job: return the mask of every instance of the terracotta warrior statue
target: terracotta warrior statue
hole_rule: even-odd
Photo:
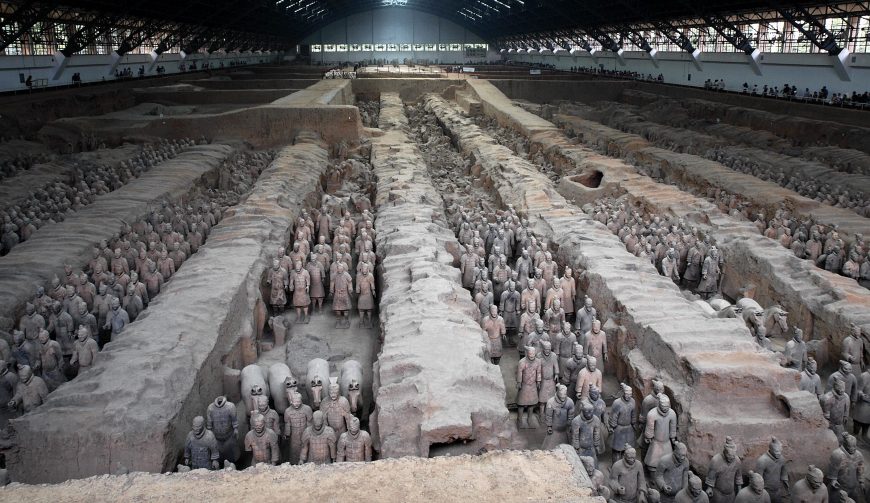
[[[309,308],[313,311],[315,308],[318,313],[322,313],[322,308],[325,295],[325,268],[317,258],[316,253],[311,253],[309,261],[306,266],[306,271],[309,273],[310,283],[309,295],[314,305]]]
[[[606,334],[601,328],[601,320],[595,319],[592,323],[592,327],[584,336],[583,343],[587,354],[596,358],[601,365],[601,371],[603,372],[605,363],[607,362],[607,341]]]
[[[330,293],[333,299],[332,307],[338,319],[334,328],[350,328],[349,314],[351,307],[351,297],[353,289],[352,280],[351,276],[346,271],[345,263],[339,262],[336,269],[336,274],[332,275],[330,279]]]
[[[7,405],[11,409],[20,409],[23,413],[27,413],[33,410],[44,402],[48,394],[48,389],[42,378],[33,375],[31,367],[25,365],[19,367],[18,374],[19,380],[15,388],[14,395]]]
[[[246,435],[244,440],[245,450],[253,454],[252,464],[265,463],[277,465],[280,459],[280,454],[277,437],[274,431],[266,427],[266,420],[260,413],[255,413],[252,417],[252,429]]]
[[[48,331],[43,329],[40,332],[38,339],[40,354],[41,370],[41,375],[47,386],[50,393],[63,383],[67,381],[64,371],[64,360],[61,348],[58,342],[50,339]]]
[[[309,323],[310,319],[309,308],[311,301],[309,294],[311,283],[311,279],[308,271],[303,268],[301,260],[294,263],[294,268],[289,274],[288,289],[293,292],[292,299],[292,303],[296,311],[296,323]]]
[[[691,472],[687,454],[687,450],[686,445],[680,442],[674,442],[673,453],[662,456],[657,464],[657,469],[653,474],[655,482],[661,497],[661,501],[665,503],[672,503],[677,494],[681,491],[688,485]]]
[[[592,458],[596,467],[598,462],[598,454],[603,451],[603,442],[602,425],[600,419],[595,415],[593,405],[585,401],[581,403],[580,414],[575,417],[571,424],[571,437],[574,448],[579,456],[587,456]]]
[[[369,328],[373,327],[372,313],[375,306],[376,288],[376,280],[371,272],[369,264],[364,263],[359,274],[357,276],[356,288],[357,298],[357,308],[359,312],[361,326]]]
[[[359,419],[355,417],[351,417],[348,426],[348,430],[340,435],[337,445],[337,462],[364,462],[371,461],[372,455],[372,442],[369,433],[360,429]]]
[[[346,424],[351,416],[349,401],[344,397],[340,395],[340,387],[338,383],[334,381],[330,383],[327,396],[320,403],[319,409],[323,414],[327,424],[338,436],[347,430]]]
[[[539,397],[539,413],[543,416],[545,407],[550,398],[554,396],[556,391],[556,384],[559,379],[559,370],[558,359],[555,353],[551,352],[551,344],[548,340],[541,342],[541,354],[537,357],[541,362],[541,381],[538,393]]]
[[[235,463],[240,455],[239,451],[237,438],[238,434],[238,422],[235,405],[227,400],[225,396],[218,396],[213,403],[208,405],[206,416],[206,425],[208,430],[212,431],[218,443],[221,460]]]
[[[601,370],[597,369],[597,359],[592,356],[586,356],[586,367],[582,369],[578,372],[575,392],[578,400],[588,400],[590,386],[595,386],[601,390],[603,378]]]
[[[803,332],[800,328],[794,327],[792,339],[787,342],[784,352],[784,359],[783,366],[800,370],[805,368],[807,360],[807,351],[805,342],[803,340]]]
[[[185,443],[184,456],[184,464],[188,466],[192,469],[208,469],[217,470],[220,466],[220,453],[217,442],[212,432],[205,428],[205,419],[201,416],[196,416],[193,421],[191,430],[188,435]]]
[[[621,387],[622,394],[620,398],[614,400],[611,409],[608,419],[608,429],[610,433],[610,441],[611,447],[614,453],[614,459],[622,457],[622,451],[626,445],[634,447],[636,440],[636,428],[638,424],[638,415],[636,403],[633,395],[633,391],[631,387],[623,383]],[[666,493],[662,492],[662,499],[665,500]]]
[[[70,362],[71,367],[78,364],[79,373],[94,365],[99,349],[95,340],[90,337],[90,333],[86,326],[82,325],[77,332],[77,338],[74,344],[74,350]]]
[[[824,484],[824,477],[822,471],[816,467],[810,464],[805,478],[798,481],[791,492],[791,503],[828,503],[828,489]]]
[[[264,418],[266,426],[277,434],[281,431],[280,426],[279,416],[276,410],[269,408],[269,400],[267,396],[261,395],[252,397],[256,405],[256,410],[251,411],[251,415],[258,413]]]
[[[574,403],[568,396],[567,387],[559,383],[556,387],[556,395],[549,399],[545,408],[545,422],[547,429],[547,437],[545,437],[542,447],[545,450],[555,449],[558,445],[568,443],[568,430],[574,418]]]
[[[516,289],[516,284],[512,282],[508,282],[506,290],[502,294],[500,301],[499,308],[504,321],[505,330],[508,343],[512,345],[516,344],[515,337],[518,331],[521,307],[521,295]]]
[[[519,429],[537,428],[539,425],[537,416],[534,412],[534,408],[538,405],[538,393],[540,386],[542,377],[541,368],[541,362],[537,357],[537,351],[535,347],[529,346],[526,350],[526,356],[520,360],[517,369],[516,379],[518,392],[517,395],[518,415]],[[528,419],[526,416],[526,408],[531,408]]]
[[[290,406],[284,411],[284,438],[289,441],[290,463],[296,465],[299,461],[299,456],[301,451],[302,435],[311,422],[313,417],[313,413],[310,406],[303,404],[301,395],[294,392],[290,399]]]
[[[645,443],[649,444],[644,462],[650,472],[655,472],[659,461],[662,457],[672,453],[672,446],[676,439],[677,418],[675,412],[671,409],[669,396],[661,392],[658,397],[658,406],[647,413],[644,435]]]
[[[864,470],[864,461],[863,454],[857,449],[857,438],[845,432],[842,437],[842,444],[832,451],[826,476],[830,490],[845,491],[849,497],[857,501],[861,500],[865,491]],[[838,494],[836,498],[838,503],[840,499]]]
[[[307,462],[312,462],[316,464],[330,464],[336,459],[336,439],[335,434],[332,428],[325,424],[325,420],[323,412],[318,410],[313,413],[312,422],[302,434],[299,463],[303,464]]]
[[[824,417],[829,421],[829,427],[840,439],[845,431],[846,425],[850,415],[850,402],[845,387],[845,383],[841,378],[834,379],[833,388],[823,396],[821,403]]]
[[[503,342],[506,332],[505,322],[503,318],[499,316],[497,306],[491,304],[489,315],[481,320],[481,324],[483,329],[487,336],[489,350],[491,362],[495,365],[498,365],[503,353]]]
[[[749,484],[738,492],[734,503],[771,503],[769,495],[764,487],[764,479],[760,474],[753,472],[749,472],[748,476],[749,480]]]
[[[814,394],[820,401],[823,395],[824,390],[822,386],[820,377],[817,373],[817,364],[814,358],[808,358],[806,366],[801,373],[799,389],[803,391],[808,391]]]
[[[701,479],[690,472],[688,483],[686,487],[679,491],[674,499],[674,503],[709,503],[709,499],[706,493],[703,489],[703,483]]]
[[[610,471],[609,484],[613,496],[611,500],[616,503],[638,503],[640,494],[646,492],[647,486],[642,464],[637,461],[637,457],[636,450],[632,447],[626,446],[623,451],[623,457],[614,463]]]
[[[268,272],[267,283],[270,287],[270,304],[274,315],[281,314],[286,304],[286,296],[285,291],[287,287],[288,280],[287,271],[280,267],[280,262],[276,257],[272,262],[272,267]]]
[[[576,314],[575,327],[578,334],[585,335],[592,327],[592,323],[597,317],[597,310],[593,306],[593,302],[589,297],[585,297],[583,306],[579,308]]]
[[[706,480],[707,494],[712,503],[733,503],[742,482],[741,462],[736,453],[737,448],[736,444],[731,437],[727,435],[722,452],[714,455],[709,465]]]
[[[767,492],[772,503],[782,503],[782,496],[789,490],[789,482],[788,473],[782,451],[782,444],[774,437],[770,441],[768,450],[757,459],[755,470],[764,479],[764,488]]]
[[[697,288],[698,293],[706,300],[719,292],[719,284],[722,272],[721,268],[722,264],[718,249],[712,245],[706,258],[704,259],[701,271],[701,279]]]

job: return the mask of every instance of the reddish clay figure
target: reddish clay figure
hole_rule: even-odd
[[[309,294],[310,290],[311,279],[308,271],[302,268],[302,261],[297,260],[294,264],[294,269],[289,273],[288,289],[293,292],[292,303],[296,311],[296,323],[302,322],[307,324],[310,321],[309,308],[311,301]]]
[[[533,346],[526,347],[526,356],[519,361],[516,377],[518,391],[517,396],[518,415],[519,429],[537,428],[539,425],[537,416],[534,412],[534,408],[538,405],[538,393],[540,386],[542,377],[541,372],[541,362],[536,358],[537,354],[537,349]],[[531,408],[528,419],[526,416],[526,409]]]
[[[300,464],[311,462],[317,464],[331,464],[336,458],[336,438],[335,433],[332,428],[325,424],[325,420],[323,412],[319,411],[314,411],[311,423],[302,434],[300,455],[299,460]]]
[[[298,393],[293,393],[290,399],[290,406],[284,411],[284,423],[285,427],[283,437],[289,441],[290,463],[296,465],[299,461],[299,457],[301,450],[303,433],[312,421],[313,415],[311,407],[302,403],[302,396]]]
[[[318,313],[322,313],[323,302],[326,295],[325,290],[325,270],[323,266],[318,260],[316,253],[311,253],[309,261],[306,266],[306,271],[308,272],[310,283],[309,295],[314,305],[309,309],[313,310],[316,309]]]
[[[245,450],[253,454],[252,464],[265,463],[276,465],[279,463],[280,455],[277,436],[273,430],[267,428],[265,419],[261,414],[257,413],[252,418],[252,430],[247,433],[244,440]]]
[[[490,305],[490,314],[481,321],[482,328],[487,335],[490,357],[492,363],[498,365],[502,355],[503,342],[506,332],[505,323],[502,317],[498,315],[498,310],[495,305]]]
[[[327,424],[338,436],[347,430],[347,422],[352,416],[350,412],[350,404],[346,397],[340,396],[340,388],[337,382],[330,383],[327,396],[320,402],[319,410],[323,413]]]
[[[357,298],[357,307],[359,311],[360,319],[360,325],[368,328],[372,328],[372,312],[374,308],[376,292],[375,279],[370,270],[369,264],[363,263],[361,271],[357,276],[356,288]]]
[[[337,462],[364,462],[371,461],[372,453],[372,443],[370,433],[360,430],[359,418],[351,417],[348,426],[348,430],[340,435],[337,445]]]
[[[272,267],[268,272],[267,283],[270,287],[270,304],[274,314],[281,314],[286,304],[286,296],[285,292],[288,282],[287,272],[280,267],[280,262],[277,258],[272,260]],[[298,314],[297,319],[298,322]]]
[[[351,296],[353,291],[352,278],[346,271],[344,262],[339,262],[336,269],[336,273],[331,277],[330,286],[330,293],[333,299],[333,303],[332,307],[338,319],[336,323],[336,328],[350,328],[349,314],[351,307]]]

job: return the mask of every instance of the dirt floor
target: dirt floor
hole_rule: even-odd
[[[575,471],[577,456],[560,451],[498,451],[479,456],[462,456],[427,459],[409,457],[368,463],[352,463],[323,466],[314,465],[269,467],[262,465],[247,470],[210,472],[199,470],[183,474],[164,475],[139,473],[117,476],[101,476],[54,485],[35,486],[15,484],[0,489],[0,500],[39,502],[149,501],[172,502],[207,501],[213,502],[270,501],[365,502],[440,502],[463,501],[488,502],[563,502],[604,501],[590,496],[588,482],[582,469]]]

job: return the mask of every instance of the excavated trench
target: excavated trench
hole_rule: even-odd
[[[755,206],[761,205],[770,215],[788,191],[749,176],[723,168],[710,168],[713,162],[702,160],[703,168],[682,159],[692,157],[649,146],[646,140],[614,130],[590,121],[572,122],[566,132],[600,151],[625,158],[625,162],[598,154],[568,138],[552,124],[514,106],[500,93],[490,91],[486,83],[474,83],[477,92],[484,96],[488,105],[487,110],[503,124],[525,132],[531,140],[532,150],[540,151],[567,176],[581,170],[600,169],[605,172],[603,188],[593,192],[563,177],[556,189],[568,199],[587,203],[604,194],[629,196],[630,200],[654,212],[669,214],[685,220],[706,233],[715,232],[726,259],[721,292],[727,298],[753,297],[763,308],[773,308],[778,305],[788,312],[788,325],[801,327],[819,363],[835,361],[840,342],[854,323],[867,334],[870,322],[866,307],[870,304],[868,292],[853,280],[822,270],[809,261],[799,259],[777,241],[761,236],[754,225],[739,219],[727,204],[722,211],[705,199],[688,195],[697,192],[703,196],[713,196],[714,202],[722,204],[721,198],[726,190],[744,196]],[[795,205],[794,210],[811,218],[836,218],[848,228],[864,219],[844,210],[806,200],[806,204]],[[645,174],[649,168],[653,170],[676,187],[656,182]],[[527,106],[528,111],[540,114],[543,110],[537,106]],[[636,162],[638,169],[627,164]],[[790,198],[801,198],[792,192]]]
[[[772,355],[758,350],[741,319],[710,319],[686,300],[674,285],[659,275],[652,265],[628,254],[612,232],[564,199],[534,165],[518,157],[459,114],[457,107],[432,94],[424,99],[426,110],[435,114],[440,125],[448,132],[455,145],[475,162],[472,172],[503,205],[511,205],[527,218],[533,231],[551,242],[560,261],[581,271],[577,290],[593,298],[608,337],[612,363],[618,377],[645,393],[653,376],[663,379],[679,417],[679,438],[688,444],[692,466],[702,472],[724,434],[740,438],[747,453],[761,453],[771,434],[786,440],[799,464],[822,462],[819,445],[833,445],[834,439],[825,426],[818,403],[808,395],[798,391],[792,374],[779,366]],[[753,404],[752,414],[729,415],[727,424],[722,423],[721,389],[734,389],[734,399]],[[814,448],[807,448],[806,435],[814,437]],[[728,361],[728,371],[721,366]]]
[[[301,134],[294,145],[281,150],[252,186],[227,172],[217,184],[236,196],[229,197],[235,205],[223,212],[223,219],[209,230],[208,239],[193,256],[188,258],[145,312],[99,353],[95,366],[51,394],[43,405],[10,423],[12,435],[4,449],[10,475],[15,480],[27,482],[51,482],[105,473],[136,471],[164,472],[175,468],[193,417],[205,414],[207,405],[220,395],[230,395],[233,385],[224,371],[227,354],[239,359],[256,357],[257,344],[266,321],[261,280],[272,250],[270,243],[286,242],[302,206],[319,203],[327,168],[326,147],[313,135]],[[64,448],[72,443],[77,449]]]
[[[235,402],[239,417],[239,438],[243,437],[250,428],[251,393],[246,387],[265,384],[263,392],[269,399],[271,408],[278,413],[280,427],[279,436],[285,430],[284,411],[288,404],[286,378],[290,377],[294,389],[303,397],[303,403],[318,411],[316,402],[327,396],[330,382],[335,381],[340,385],[341,395],[350,400],[352,414],[359,419],[362,430],[369,431],[369,417],[373,409],[372,390],[372,365],[380,348],[381,333],[377,318],[377,305],[373,311],[371,325],[357,312],[358,294],[351,297],[350,327],[339,326],[338,318],[333,311],[333,297],[330,293],[330,278],[336,274],[328,262],[322,276],[322,291],[326,296],[319,310],[313,298],[309,307],[309,318],[298,317],[293,304],[293,292],[286,292],[287,306],[279,310],[268,308],[268,319],[256,344],[256,355],[239,355],[235,350],[225,358],[225,365],[238,362],[246,366],[226,367],[227,397]],[[374,192],[374,181],[368,148],[358,148],[347,152],[347,158],[330,158],[327,171],[321,182],[322,195],[319,200],[308,198],[302,209],[315,224],[312,253],[322,231],[320,217],[325,209],[331,223],[326,242],[331,246],[335,244],[332,238],[346,213],[353,220],[358,237],[377,214],[371,211]],[[295,239],[303,226],[297,217],[290,239],[270,243],[268,253],[282,261],[282,267],[296,259]],[[332,257],[337,252],[353,252],[349,271],[356,287],[362,260],[352,240],[348,249],[334,247]],[[240,469],[251,466],[251,454],[243,452],[236,467]],[[296,463],[286,445],[282,445],[282,462]],[[365,101],[358,103],[360,108],[376,112],[380,105]],[[347,392],[352,378],[358,380],[359,395]],[[263,380],[249,378],[252,366],[259,367]],[[270,271],[267,267],[261,283],[266,286]],[[263,298],[268,299],[270,295],[268,287],[263,289]],[[279,248],[286,250],[283,260]],[[303,263],[310,272],[306,259]]]

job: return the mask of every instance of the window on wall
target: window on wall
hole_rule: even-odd
[[[373,44],[362,44],[362,51],[370,52],[374,50],[374,48]]]
[[[386,50],[389,52],[393,52],[398,51],[398,44],[387,44]]]
[[[322,52],[322,46],[319,44],[312,44],[310,48],[310,51],[313,53],[318,53]]]
[[[346,44],[338,44],[336,47],[337,51],[340,52],[347,52],[348,50],[348,45]]]
[[[416,51],[422,51],[424,47],[424,45],[422,44],[414,44],[413,46],[413,50]]]
[[[411,48],[411,44],[400,44],[399,46],[399,50],[407,52],[412,50]]]
[[[449,51],[462,51],[463,49],[462,44],[449,44]]]
[[[437,48],[436,44],[425,44],[425,51],[436,51],[437,49]]]
[[[385,44],[374,44],[374,50],[377,51],[382,52],[387,50]]]
[[[363,50],[361,45],[359,44],[350,44],[349,50],[352,52],[359,52]]]
[[[447,51],[448,49],[448,45],[446,44],[439,44],[438,46],[438,50],[441,51]]]
[[[325,44],[324,47],[323,51],[326,52],[336,52],[336,46],[333,44]]]

